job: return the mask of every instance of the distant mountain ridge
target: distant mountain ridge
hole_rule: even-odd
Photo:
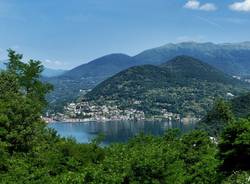
[[[59,76],[50,78],[46,80],[55,86],[55,91],[50,96],[50,101],[57,103],[57,101],[71,101],[75,99],[80,95],[80,91],[94,88],[98,84],[106,79],[119,72],[132,66],[144,65],[146,64],[159,65],[179,55],[185,55],[197,58],[210,65],[230,75],[245,75],[250,74],[250,42],[217,44],[209,43],[183,42],[185,43],[173,44],[167,44],[163,46],[144,51],[137,55],[132,57],[124,54],[113,54],[102,57],[85,64],[79,66]]]
[[[167,44],[163,46],[147,50],[135,56],[134,58],[139,61],[143,64],[159,64],[179,55],[186,55],[194,57],[203,61],[231,75],[241,75],[250,73],[250,64],[249,60],[250,52],[250,42],[234,43],[236,44],[230,43],[221,44],[207,43],[185,42],[184,43],[174,44]]]
[[[209,65],[189,56],[179,56],[159,66],[149,65],[145,65],[132,67],[121,72],[106,80],[97,86],[91,91],[85,95],[85,100],[93,102],[97,104],[110,104],[124,108],[134,108],[138,110],[143,110],[145,113],[150,115],[155,114],[160,115],[162,108],[170,112],[180,114],[185,116],[189,115],[202,116],[210,108],[215,98],[226,98],[228,93],[238,95],[243,88],[244,84],[228,75]]]
[[[127,55],[123,54],[111,54],[96,59],[86,64],[81,65],[67,72],[63,75],[63,77],[76,78],[83,78],[96,77],[100,76],[101,77],[110,76],[120,71],[129,67],[133,66],[135,63],[133,58]]]
[[[187,42],[175,44],[172,43],[151,49],[146,50],[132,57],[125,54],[112,54],[101,57],[79,66],[65,73],[62,77],[86,77],[100,75],[98,76],[112,75],[120,71],[129,67],[134,66],[148,64],[158,65],[177,56],[184,55],[194,57],[203,61],[221,70],[222,71],[231,75],[241,75],[250,74],[250,42],[234,43],[230,43],[216,44],[209,42],[205,43]]]

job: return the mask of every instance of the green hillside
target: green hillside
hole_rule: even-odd
[[[143,111],[147,116],[156,115],[161,115],[163,109],[168,112],[176,113],[185,116],[200,116],[204,115],[206,110],[210,109],[213,102],[216,98],[229,98],[228,94],[238,95],[242,92],[246,91],[245,84],[198,60],[187,56],[180,56],[159,66],[147,65],[133,67],[123,71],[101,83],[90,92],[85,95],[84,100],[91,101],[97,104],[110,104],[119,106],[119,108],[124,109],[132,108]]]
[[[164,69],[169,71],[172,75],[173,77],[180,78],[194,78],[211,82],[218,82],[226,84],[230,84],[237,83],[240,81],[233,80],[232,77],[213,67],[199,60],[189,56],[178,56],[168,62],[161,65]]]
[[[207,113],[201,120],[197,125],[197,128],[203,129],[207,131],[213,136],[219,136],[219,135],[224,129],[227,125],[233,122],[236,117],[236,119],[241,118],[249,118],[250,116],[250,93],[245,94],[232,99],[229,101],[225,101],[221,99],[217,100],[214,104],[212,109],[209,111]]]
[[[197,58],[210,65],[230,75],[242,76],[250,74],[250,66],[249,62],[250,54],[250,42],[221,44],[188,42],[183,43],[173,44],[168,44],[155,48],[143,51],[137,55],[131,57],[125,54],[112,54],[101,57],[72,69],[57,77],[45,78],[46,81],[54,85],[54,91],[49,95],[48,100],[50,103],[51,109],[55,110],[57,106],[61,108],[67,103],[73,101],[81,95],[82,95],[81,91],[92,89],[105,80],[121,71],[133,66],[152,64],[158,66],[171,59],[180,55],[186,55]]]
[[[240,117],[244,118],[250,115],[250,93],[243,95],[233,99],[231,102],[232,110],[234,114],[238,117]]]

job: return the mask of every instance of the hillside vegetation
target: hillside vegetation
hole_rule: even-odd
[[[162,108],[165,109],[169,112],[180,114],[183,116],[193,116],[200,117],[204,115],[207,110],[211,108],[213,101],[217,98],[229,98],[232,94],[237,96],[241,93],[246,91],[247,85],[244,83],[225,74],[217,69],[194,58],[186,56],[179,56],[159,66],[147,65],[132,67],[119,73],[103,82],[85,95],[83,100],[91,101],[97,104],[111,104],[119,106],[122,109],[126,109],[131,108],[141,110],[149,116],[154,115],[161,115]]]
[[[131,57],[124,54],[112,54],[101,57],[87,63],[79,66],[67,72],[60,76],[47,79],[46,80],[54,85],[54,92],[49,95],[49,101],[52,109],[62,110],[63,104],[74,100],[81,95],[83,90],[93,89],[96,85],[121,71],[130,68],[128,67],[148,64],[155,65],[160,65],[173,58],[182,55],[187,55],[199,59],[208,64],[230,75],[235,75],[237,76],[250,74],[250,66],[249,62],[250,54],[250,42],[237,43],[231,44],[196,43],[194,42],[184,42],[186,43],[172,44],[167,44],[163,46],[144,51],[135,56]]]
[[[233,99],[231,103],[232,103],[232,109],[234,113],[237,117],[245,118],[250,115],[249,112],[250,114],[250,93],[247,94]]]

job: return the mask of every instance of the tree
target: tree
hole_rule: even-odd
[[[222,184],[249,184],[250,180],[250,172],[248,171],[249,172],[244,171],[240,172],[241,171],[236,171],[238,172],[234,172],[233,174],[226,178],[224,179],[226,180],[222,181]]]
[[[28,63],[23,63],[21,60],[23,55],[17,54],[13,50],[9,50],[9,62],[7,65],[7,70],[0,73],[0,140],[7,143],[9,153],[20,152],[27,152],[31,150],[33,145],[36,143],[37,139],[42,130],[41,126],[44,126],[44,122],[40,118],[42,111],[46,104],[45,96],[52,88],[49,84],[45,84],[40,81],[40,76],[43,69],[39,61],[30,60]]]
[[[207,133],[208,132],[197,130],[197,131],[193,131],[185,135],[181,138],[182,146],[182,150],[181,148],[182,157],[180,157],[184,160],[187,171],[187,183],[198,183],[196,184],[202,183],[206,184],[205,183],[209,184],[213,183],[217,183],[218,176],[218,172],[217,172],[220,162],[216,157],[217,152],[216,150],[216,146],[210,139]]]
[[[43,110],[46,105],[46,95],[52,88],[49,84],[43,83],[40,79],[43,68],[39,61],[30,60],[27,64],[21,61],[23,55],[17,54],[13,50],[9,50],[9,62],[6,70],[0,72],[0,183],[67,183],[71,182],[76,183],[82,183],[84,170],[88,165],[100,163],[104,156],[104,152],[102,148],[97,146],[95,142],[91,144],[78,144],[73,140],[60,138],[55,131],[47,128],[45,123],[41,118]]]
[[[7,65],[7,72],[15,76],[19,84],[20,89],[19,89],[22,94],[29,98],[33,100],[38,104],[40,105],[40,109],[36,109],[41,111],[46,105],[46,101],[45,97],[47,93],[51,91],[54,88],[49,84],[41,82],[41,75],[44,69],[44,67],[42,66],[40,61],[33,60],[29,60],[27,64],[22,62],[22,58],[23,56],[19,54],[12,50],[8,50],[9,61]]]
[[[211,111],[210,110],[207,114],[201,121],[198,125],[198,127],[204,129],[209,132],[210,135],[213,136],[218,137],[223,130],[225,126],[226,126],[232,122],[234,121],[234,116],[231,110],[231,108],[229,104],[223,100],[217,100],[215,103],[215,104]]]
[[[218,146],[219,148],[219,154],[220,158],[223,162],[221,169],[229,174],[235,171],[241,170],[242,171],[249,171],[250,169],[250,121],[246,119],[240,119],[230,124],[229,124],[223,132]]]

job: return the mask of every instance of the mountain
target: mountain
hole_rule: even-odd
[[[61,75],[65,73],[67,71],[65,70],[56,69],[46,68],[45,66],[43,73],[42,72],[43,77],[53,77]],[[4,61],[0,61],[0,70],[4,70],[6,68],[5,63],[9,62],[7,61],[9,60],[2,60]]]
[[[229,94],[237,95],[246,90],[245,87],[246,84],[242,82],[199,60],[188,56],[179,56],[159,66],[149,65],[138,66],[132,67],[121,72],[106,80],[97,86],[91,91],[85,95],[83,100],[100,105],[107,104],[117,106],[121,109],[135,109],[143,111],[147,116],[157,115],[161,115],[162,111],[180,114],[183,116],[193,116],[200,117],[204,115],[206,111],[210,108],[215,98],[229,98]]]
[[[147,50],[133,57],[142,64],[159,64],[179,55],[188,55],[199,59],[231,75],[242,75],[250,73],[250,64],[249,60],[250,56],[250,42],[236,43],[232,44],[232,43],[221,44],[207,43],[185,42],[184,43],[174,44],[167,44],[163,46]]]
[[[135,65],[135,62],[133,58],[127,55],[123,54],[111,54],[100,58],[98,58],[86,64],[81,65],[63,74],[63,75],[46,79],[46,81],[54,85],[56,89],[49,96],[50,105],[53,109],[57,109],[61,110],[62,106],[67,102],[75,100],[76,98],[87,90],[91,89],[101,82],[115,74],[123,70]]]
[[[232,84],[233,82],[237,82],[238,84],[238,81],[234,80],[233,81],[230,75],[226,74],[219,70],[199,60],[189,56],[178,56],[164,64],[160,65],[160,66],[166,70],[170,71],[170,73],[174,76],[181,78],[179,79],[186,78],[198,78],[196,79],[212,82],[218,82],[226,84]]]
[[[105,78],[110,76],[122,70],[132,66],[135,65],[133,58],[127,55],[123,54],[110,54],[94,60],[86,64],[81,65],[65,73],[62,77],[74,79],[75,78],[96,78],[100,77],[101,78]]]
[[[197,58],[214,67],[222,71],[231,75],[241,75],[250,74],[250,64],[249,60],[250,56],[250,42],[217,44],[211,43],[184,42],[177,44],[167,44],[163,46],[151,49],[144,51],[137,55],[132,57],[124,54],[112,54],[104,56],[77,67],[65,73],[61,78],[79,79],[83,78],[94,77],[106,78],[117,73],[118,72],[132,66],[143,65],[148,64],[159,65],[177,56],[181,55],[185,55]]]
[[[172,44],[167,44],[163,46],[144,51],[137,55],[132,57],[124,54],[112,54],[99,58],[77,67],[59,76],[49,78],[45,81],[52,83],[54,86],[55,91],[49,96],[49,100],[52,106],[66,102],[75,100],[76,98],[87,90],[92,89],[101,82],[123,70],[133,66],[149,64],[157,66],[179,55],[186,55],[197,58],[210,65],[230,75],[235,75],[237,76],[250,74],[250,64],[249,60],[250,56],[250,42],[237,43],[233,44],[229,43],[223,44],[206,43],[184,42],[186,43]]]

